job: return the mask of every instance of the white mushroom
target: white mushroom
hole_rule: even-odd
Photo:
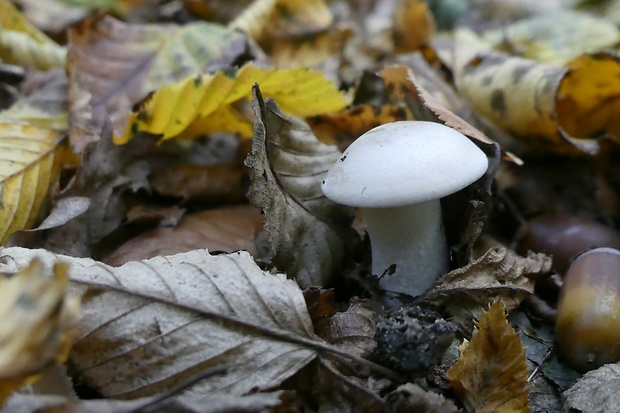
[[[448,253],[442,220],[440,198],[461,190],[481,177],[487,169],[488,161],[484,153],[464,135],[439,123],[419,121],[402,121],[382,125],[371,130],[361,136],[347,148],[340,159],[329,171],[322,184],[322,190],[326,197],[338,203],[361,208],[371,244],[373,274],[381,276],[380,284],[385,290],[418,296],[431,287],[437,277],[447,272],[449,268]],[[385,272],[394,264],[394,272]]]

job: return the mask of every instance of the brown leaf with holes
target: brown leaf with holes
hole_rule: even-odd
[[[446,374],[451,386],[469,410],[479,413],[503,412],[508,413],[525,413],[530,411],[528,404],[528,390],[526,357],[518,335],[507,321],[504,308],[500,302],[495,302],[488,311],[484,312],[476,326],[472,339],[461,346],[459,361],[451,367]]]

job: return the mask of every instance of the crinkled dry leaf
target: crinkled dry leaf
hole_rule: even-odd
[[[115,142],[120,145],[130,140],[134,134],[140,131],[158,135],[164,140],[172,138],[181,134],[185,137],[192,138],[213,132],[235,132],[247,137],[251,136],[253,119],[248,119],[238,112],[232,104],[240,99],[251,97],[252,84],[259,83],[264,94],[277,100],[285,112],[295,116],[307,116],[338,111],[346,106],[348,102],[343,93],[321,73],[302,68],[288,70],[272,69],[261,69],[252,65],[245,65],[234,75],[223,70],[211,75],[200,75],[187,78],[182,81],[161,88],[136,107],[129,120],[123,134],[115,137]]]
[[[333,203],[323,195],[320,186],[325,173],[342,154],[336,147],[322,144],[305,123],[282,112],[274,100],[264,101],[256,85],[254,89],[255,99],[254,103],[257,120],[251,153],[245,162],[251,169],[250,174],[252,182],[248,194],[250,202],[265,212],[265,227],[269,240],[273,263],[278,268],[297,280],[302,287],[325,286],[341,268],[345,251],[345,244],[341,236],[353,236],[353,231],[348,225],[352,220],[352,209]]]
[[[246,250],[251,254],[257,257],[256,238],[257,234],[262,231],[263,218],[259,211],[254,206],[237,206],[208,210],[188,215],[182,218],[177,226],[160,228],[145,232],[122,245],[103,261],[110,265],[119,266],[129,261],[133,261],[160,256],[171,255],[181,252],[186,252],[197,249],[207,249],[211,251],[222,251],[231,252],[239,250]]]
[[[78,373],[94,389],[106,397],[129,399],[157,394],[189,379],[198,373],[216,365],[228,365],[228,373],[199,382],[184,394],[202,395],[223,391],[232,394],[245,394],[251,391],[273,388],[295,373],[315,357],[316,351],[309,348],[315,343],[323,343],[314,334],[303,296],[297,284],[282,274],[272,274],[261,271],[247,252],[213,256],[203,250],[127,263],[120,267],[111,267],[96,261],[52,254],[44,250],[30,250],[19,248],[7,248],[0,251],[7,259],[0,271],[10,272],[23,267],[32,257],[38,257],[48,265],[61,261],[68,265],[72,286],[89,288],[83,298],[83,312],[70,358]]]
[[[246,50],[246,39],[242,34],[218,25],[201,22],[181,26],[171,25],[131,25],[123,23],[108,16],[97,15],[81,22],[69,31],[69,52],[67,65],[70,81],[69,97],[71,122],[71,144],[76,152],[82,153],[87,145],[98,140],[106,118],[111,119],[115,135],[121,135],[125,129],[132,106],[153,90],[195,74],[227,66]]]
[[[323,337],[329,342],[345,350],[350,353],[358,355],[362,357],[366,357],[372,353],[377,345],[375,338],[376,325],[379,318],[377,314],[359,304],[354,304],[344,312],[337,313],[331,317],[323,333]]]
[[[511,413],[529,412],[528,401],[528,387],[527,378],[528,372],[524,350],[517,334],[507,321],[504,308],[500,302],[495,302],[482,316],[476,324],[476,328],[470,342],[465,342],[461,347],[461,353],[459,361],[450,368],[446,374],[447,379],[455,392],[467,407],[471,411],[482,413],[502,412]]]
[[[565,408],[575,411],[587,413],[605,413],[617,411],[620,404],[620,393],[618,389],[620,385],[620,363],[605,365],[595,370],[588,372],[574,385],[563,393],[565,401]]]
[[[98,143],[89,147],[82,157],[82,162],[72,185],[63,195],[68,196],[76,196],[89,197],[91,204],[87,211],[76,218],[59,227],[49,230],[44,243],[40,245],[47,250],[72,256],[89,257],[93,254],[92,250],[98,242],[118,228],[126,214],[127,206],[122,194],[130,190],[149,189],[147,177],[151,167],[142,158],[155,152],[156,140],[146,138],[133,141],[124,146],[113,145],[109,122]]]
[[[528,253],[527,257],[522,257],[505,247],[494,247],[485,252],[482,256],[470,264],[452,271],[438,279],[435,285],[427,293],[428,300],[445,307],[447,312],[451,314],[454,320],[465,326],[470,326],[472,318],[477,318],[480,314],[481,309],[487,307],[498,299],[509,312],[518,306],[522,301],[533,293],[534,282],[530,277],[549,272],[551,267],[551,258],[543,254]]]
[[[29,260],[23,262],[22,270],[8,279],[0,279],[0,354],[0,404],[13,391],[27,382],[36,381],[36,375],[42,373],[48,366],[62,364],[66,359],[72,344],[79,311],[79,295],[66,295],[66,289],[68,282],[67,266],[59,263],[51,269],[46,269],[41,262],[35,259],[28,265]],[[2,256],[5,261],[10,257]]]
[[[27,21],[14,5],[8,0],[0,0],[0,35],[0,59],[7,63],[17,64],[23,66],[32,66],[41,70],[46,70],[55,67],[60,67],[64,66],[66,57],[66,49],[54,42]]]
[[[389,393],[386,397],[386,403],[390,412],[396,413],[413,412],[436,413],[457,413],[460,411],[453,402],[447,399],[443,396],[429,391],[426,391],[416,384],[408,383],[398,387],[397,389]]]

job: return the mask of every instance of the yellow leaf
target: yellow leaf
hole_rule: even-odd
[[[525,353],[518,335],[507,321],[503,305],[498,300],[482,315],[470,342],[465,342],[461,347],[461,358],[447,371],[446,376],[455,392],[469,409],[478,413],[490,413],[494,412],[515,413],[529,412],[528,401],[528,394],[527,369]]]
[[[83,153],[89,144],[98,141],[108,116],[111,121],[115,135],[123,134],[132,106],[145,97],[149,92],[181,80],[195,73],[203,73],[213,66],[226,67],[247,51],[247,39],[245,35],[216,24],[197,22],[181,26],[166,24],[126,24],[111,17],[98,14],[75,25],[68,31],[69,51],[67,62],[67,71],[70,79],[69,98],[71,124],[70,135],[71,145],[76,153]]]
[[[258,83],[265,96],[274,98],[285,113],[301,117],[339,111],[348,104],[347,98],[321,73],[302,68],[289,70],[261,69],[251,65],[246,65],[239,70],[234,77],[220,71],[213,75],[192,76],[180,82],[163,87],[145,99],[132,114],[122,136],[115,136],[115,143],[120,144],[127,143],[135,133],[141,131],[162,136],[163,141],[184,133],[184,137],[194,137],[216,131],[237,132],[250,137],[253,119],[243,117],[226,106],[241,99],[250,97],[252,84]],[[188,136],[187,131],[191,131],[193,136]]]
[[[8,63],[26,66],[33,66],[38,69],[45,70],[55,67],[60,67],[64,66],[66,57],[66,49],[58,45],[29,23],[13,4],[7,0],[0,0],[0,35],[0,58]]]
[[[16,389],[26,383],[35,381],[38,374],[49,366],[62,364],[67,358],[74,336],[73,328],[77,320],[80,300],[79,296],[66,294],[68,279],[66,264],[56,264],[51,275],[38,260],[33,260],[27,268],[8,279],[0,279],[0,354],[0,404]]]
[[[620,118],[618,114],[620,110],[620,58],[617,54],[607,53],[583,55],[570,61],[567,66],[568,71],[562,79],[557,92],[557,119],[559,124],[568,135],[568,139],[575,144],[579,145],[583,140],[596,138],[603,135],[608,134],[620,141]]]
[[[34,223],[51,187],[54,183],[60,168],[65,149],[62,137],[58,132],[51,129],[25,124],[6,122],[0,122],[0,243],[4,244],[9,236],[15,231],[30,228]]]

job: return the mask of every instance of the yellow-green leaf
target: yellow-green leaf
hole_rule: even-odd
[[[162,88],[144,100],[132,114],[123,135],[115,137],[115,143],[120,144],[128,142],[137,131],[146,132],[162,136],[163,140],[170,139],[183,133],[186,138],[217,131],[236,132],[246,136],[251,136],[253,119],[245,117],[229,106],[243,98],[250,98],[252,84],[258,83],[264,95],[275,99],[283,111],[294,116],[302,117],[339,111],[349,103],[346,95],[337,89],[335,85],[321,73],[303,68],[287,70],[263,69],[250,65],[245,65],[233,76],[221,71],[213,75],[201,75],[189,77],[182,81]]]
[[[45,70],[55,67],[60,67],[64,66],[66,57],[66,49],[54,42],[28,22],[15,6],[7,0],[0,0],[0,35],[0,58],[8,63],[34,67],[41,70]]]

